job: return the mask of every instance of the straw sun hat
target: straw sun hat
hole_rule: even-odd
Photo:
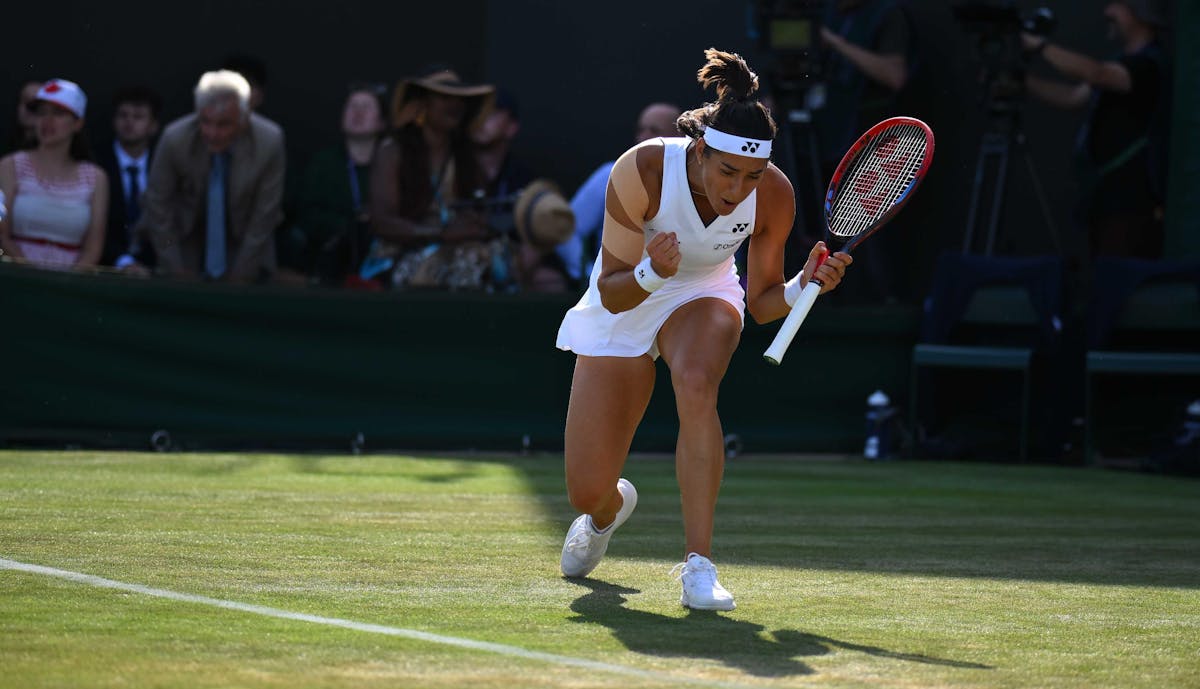
[[[430,92],[444,95],[460,97],[467,101],[466,119],[472,129],[481,124],[491,109],[495,98],[495,87],[487,84],[469,84],[462,81],[458,74],[449,68],[437,66],[426,69],[422,75],[401,80],[397,85],[392,97],[391,122],[394,127],[401,127],[417,119],[423,110],[423,95]]]
[[[571,237],[575,228],[575,217],[569,204],[556,185],[550,180],[538,179],[528,185],[518,194],[513,211],[514,221],[518,234],[523,242],[539,248],[548,248],[557,246]]]

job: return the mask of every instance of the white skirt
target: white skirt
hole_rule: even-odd
[[[656,359],[659,355],[656,340],[658,332],[671,314],[682,305],[700,298],[719,298],[733,306],[744,323],[745,295],[731,259],[714,270],[692,275],[675,275],[663,287],[649,295],[646,300],[631,310],[613,314],[602,305],[597,283],[600,267],[598,262],[587,291],[576,305],[567,312],[558,331],[557,347],[580,355],[597,356],[637,357],[647,353]]]

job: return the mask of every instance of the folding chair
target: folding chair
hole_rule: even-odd
[[[1121,280],[1097,279],[1089,302],[1088,317],[1088,345],[1085,364],[1084,417],[1084,460],[1093,463],[1095,450],[1094,429],[1094,378],[1103,375],[1144,376],[1200,375],[1200,263],[1190,263],[1108,258],[1095,261],[1096,276],[1121,276]]]
[[[1030,415],[1033,359],[1036,351],[1055,342],[1061,330],[1059,315],[1061,300],[1062,265],[1057,257],[1014,258],[947,254],[939,259],[930,296],[926,301],[921,340],[913,346],[910,388],[910,425],[915,435],[920,424],[919,404],[922,368],[951,368],[1018,372],[1021,376],[1019,455],[1022,462],[1029,459]],[[975,326],[993,336],[993,341],[964,343],[955,341],[954,332],[962,324]]]

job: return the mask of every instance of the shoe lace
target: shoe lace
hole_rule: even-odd
[[[592,534],[591,528],[586,528],[579,531],[568,540],[565,545],[565,549],[575,552],[584,551],[589,550]]]
[[[686,561],[679,563],[673,567],[669,574],[674,577],[676,581],[680,581],[686,575],[695,575],[704,577],[707,581],[705,583],[710,585],[715,584],[717,578],[716,567],[710,562],[701,559],[697,557],[693,563],[691,558]]]

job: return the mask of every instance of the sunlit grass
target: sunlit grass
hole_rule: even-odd
[[[28,573],[0,569],[0,686],[27,687],[653,687],[682,680],[752,686],[891,687],[1197,687],[1200,652],[1200,482],[1089,470],[961,464],[738,460],[728,466],[718,517],[715,559],[740,608],[729,614],[689,613],[678,606],[678,585],[667,573],[683,552],[672,463],[634,458],[626,473],[640,489],[639,510],[613,541],[609,556],[588,581],[564,581],[556,571],[561,540],[572,514],[563,494],[561,457],[443,457],[198,454],[0,453],[0,557],[184,593],[494,643],[645,671],[632,677],[109,590]]]

